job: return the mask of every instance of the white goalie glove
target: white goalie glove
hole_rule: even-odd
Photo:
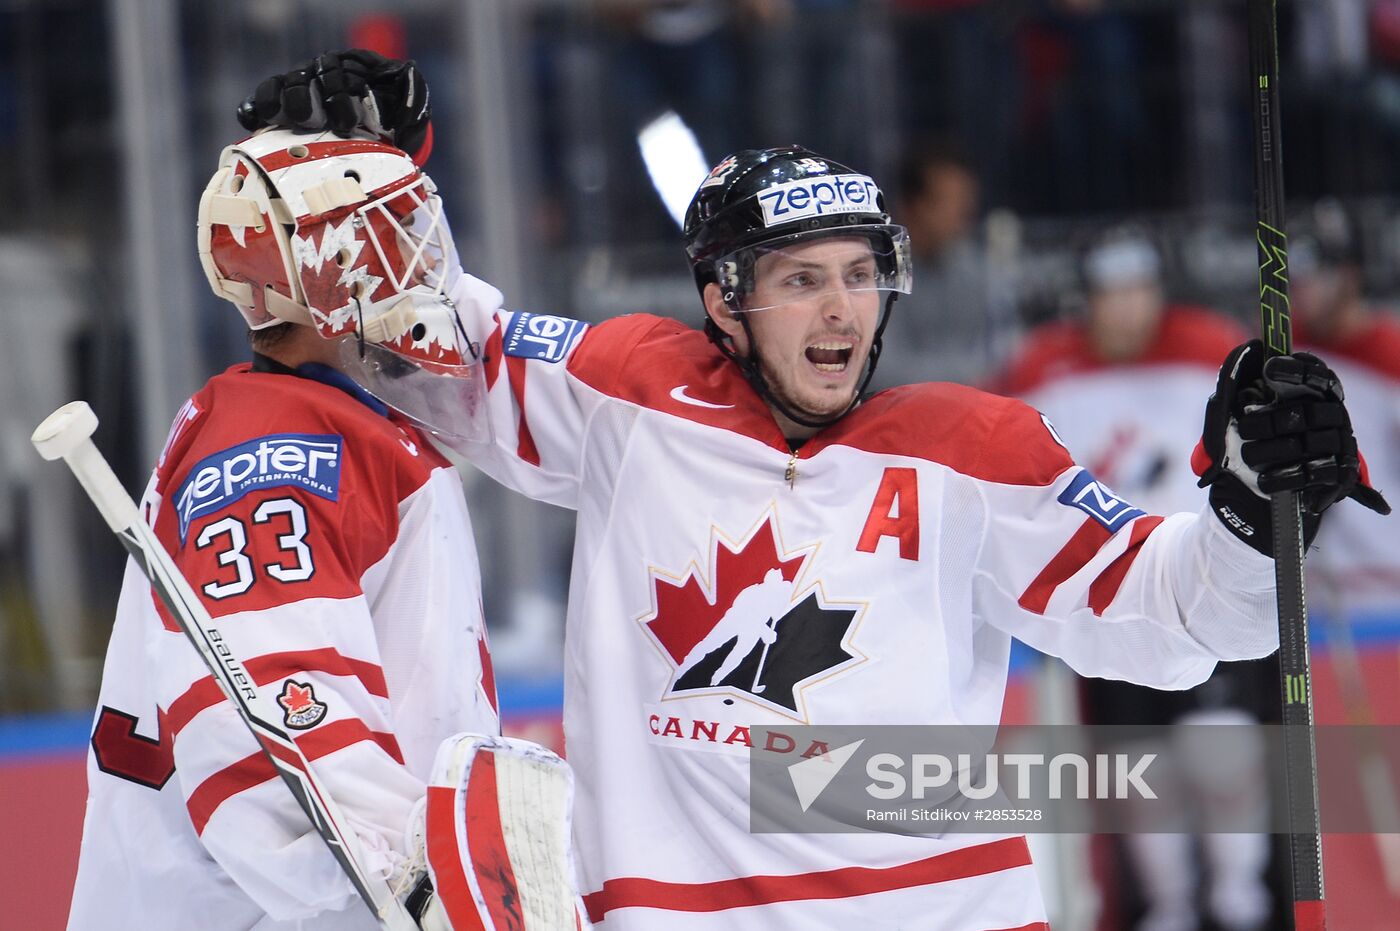
[[[577,892],[571,844],[572,773],[567,764],[553,752],[532,742],[511,738],[462,734],[443,742],[436,755],[425,798],[414,809],[407,834],[411,860],[394,885],[423,931],[564,931],[591,927]]]

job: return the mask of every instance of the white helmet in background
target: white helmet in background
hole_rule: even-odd
[[[198,241],[201,261],[214,293],[236,305],[250,329],[258,330],[284,323],[315,327],[321,336],[341,343],[339,368],[383,402],[445,438],[484,439],[484,369],[447,294],[462,270],[434,182],[400,150],[370,137],[345,139],[330,133],[304,134],[288,130],[267,130],[226,148],[199,204]]]

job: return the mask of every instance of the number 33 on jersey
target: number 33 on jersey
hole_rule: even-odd
[[[284,434],[253,440],[210,455],[194,466],[174,496],[181,543],[186,543],[191,522],[201,516],[226,510],[253,491],[270,492],[275,489],[299,488],[315,496],[333,502],[339,500],[342,445],[341,436]],[[205,523],[194,540],[196,550],[214,556],[221,570],[195,574],[195,583],[209,598],[222,599],[249,592],[260,574],[282,584],[304,582],[314,577],[314,557],[306,539],[309,530],[306,507],[295,496],[269,497],[260,494],[246,516],[233,514]],[[272,536],[275,526],[281,529],[273,535],[276,559],[256,566],[248,554],[251,532]]]

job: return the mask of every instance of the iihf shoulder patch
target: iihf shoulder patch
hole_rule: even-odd
[[[1087,469],[1081,469],[1070,483],[1058,496],[1057,500],[1062,504],[1079,509],[1095,520],[1111,533],[1115,533],[1125,525],[1138,517],[1145,516],[1145,512],[1131,505],[1095,479]]]
[[[561,361],[574,341],[589,326],[584,322],[556,316],[521,312],[516,312],[503,335],[503,353],[509,356],[553,362]]]
[[[287,679],[277,699],[278,703],[285,709],[284,724],[290,728],[300,730],[309,729],[321,721],[327,712],[327,704],[317,701],[312,685],[308,683],[299,683],[291,679]]]
[[[278,434],[261,437],[215,453],[196,463],[176,492],[175,500],[180,538],[183,544],[193,519],[218,511],[256,489],[284,486],[296,486],[328,500],[338,500],[343,441],[339,435]]]

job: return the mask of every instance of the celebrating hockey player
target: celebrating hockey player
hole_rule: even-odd
[[[477,557],[460,481],[426,434],[452,441],[482,438],[483,371],[448,297],[458,260],[434,185],[400,150],[369,138],[299,135],[275,129],[227,148],[199,206],[199,253],[214,291],[237,306],[250,330],[253,359],[214,377],[180,409],[142,501],[147,520],[218,624],[222,644],[286,713],[283,722],[350,823],[370,880],[387,883],[425,928],[575,928],[567,842],[568,774],[559,760],[543,749],[501,738],[480,602]],[[192,648],[133,563],[128,567],[106,663],[88,765],[89,800],[70,924],[71,929],[369,929],[381,927]]]
[[[1207,412],[1200,465],[1210,484],[1211,507],[1164,517],[1148,516],[1076,465],[1045,419],[1022,403],[943,383],[903,387],[864,397],[897,296],[913,285],[906,232],[887,216],[874,179],[799,146],[738,152],[720,161],[700,185],[685,217],[686,250],[703,305],[703,329],[654,315],[623,316],[592,327],[562,317],[504,310],[498,290],[466,274],[449,291],[470,337],[483,341],[491,440],[461,447],[478,466],[517,491],[579,511],[567,623],[564,725],[577,782],[575,835],[588,915],[607,929],[919,928],[958,931],[1044,928],[1045,914],[1024,837],[752,834],[748,829],[750,727],[761,724],[996,723],[1002,705],[1012,635],[1061,658],[1080,672],[1181,689],[1206,679],[1218,659],[1265,656],[1277,643],[1267,501],[1258,491],[1299,488],[1312,519],[1345,495],[1385,507],[1359,480],[1359,464],[1337,381],[1320,361],[1301,355],[1265,361],[1258,343],[1238,347],[1222,369]],[[320,81],[340,58],[333,54],[264,84],[239,112],[247,125],[325,125],[317,111],[382,113],[373,79],[350,108],[345,87]],[[737,597],[776,570],[794,586],[787,609],[726,676],[729,641],[694,662],[690,653],[725,617]]]

